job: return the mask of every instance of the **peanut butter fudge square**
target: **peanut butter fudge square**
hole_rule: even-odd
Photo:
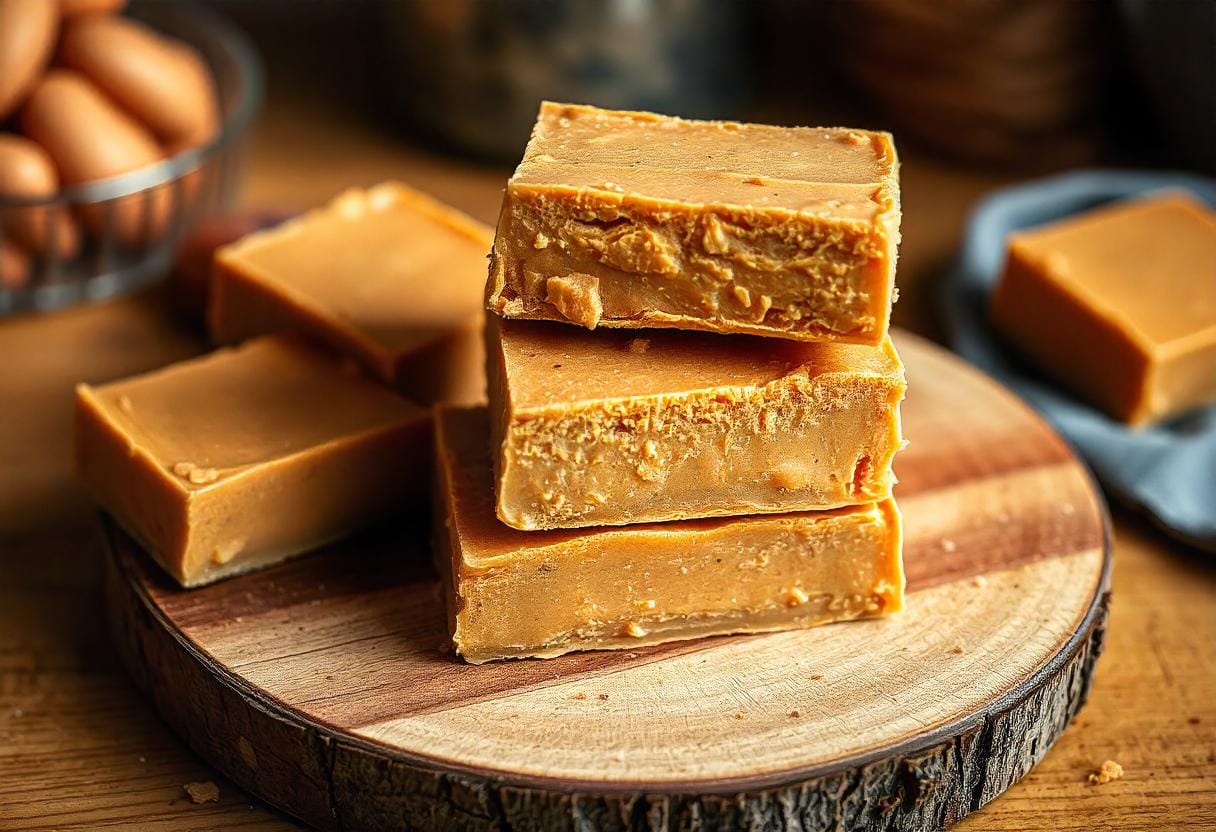
[[[886,336],[893,297],[900,214],[897,158],[890,134],[853,129],[784,127],[692,120],[545,102],[522,161],[507,186],[493,250],[488,296],[489,309],[505,317],[562,321],[586,327],[663,327],[755,334],[801,340],[828,340],[878,344]]]
[[[889,339],[878,346],[807,342],[665,330],[589,332],[553,323],[491,319],[488,328],[490,414],[499,519],[522,530],[664,521],[701,517],[832,508],[887,499],[893,485],[892,460],[902,444],[899,408],[906,386],[903,367]]]
[[[302,332],[321,339],[361,361],[372,373],[422,404],[484,402],[483,306],[487,256],[492,236],[490,229],[426,195],[394,181],[366,189],[349,189],[324,207],[271,229],[254,233],[217,251],[209,312],[210,331],[220,344],[278,332]]]
[[[1163,420],[1216,400],[1216,212],[1190,197],[1178,193],[1128,201],[1012,235],[1003,277],[991,300],[991,318],[998,329],[1042,370],[1115,418],[1135,425]]]
[[[129,379],[98,386],[81,385],[76,392],[76,464],[78,475],[100,504],[183,586],[196,586],[282,560],[328,542],[397,511],[423,505],[432,456],[430,414],[367,377],[350,363],[296,339],[273,335]]]

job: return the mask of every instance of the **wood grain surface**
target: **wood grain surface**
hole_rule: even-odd
[[[966,365],[913,335],[898,335],[911,387],[903,412],[909,447],[897,460],[911,596],[906,613],[885,619],[756,637],[716,638],[642,649],[470,666],[450,655],[439,586],[429,566],[426,525],[419,521],[331,547],[315,556],[190,592],[175,588],[129,538],[110,525],[114,554],[108,589],[117,643],[139,685],[192,747],[250,790],[315,826],[338,829],[569,828],[587,820],[599,828],[763,827],[786,818],[808,829],[916,829],[950,823],[994,798],[1039,760],[1083,704],[1105,629],[1108,557],[1102,505],[1083,468],[1054,434],[1022,404]]]
[[[0,674],[0,830],[137,829],[153,832],[288,832],[302,825],[245,792],[195,755],[163,723],[118,662],[106,631],[102,600],[104,548],[96,511],[70,476],[70,393],[75,382],[112,380],[199,353],[205,344],[174,323],[154,295],[39,317],[0,322]],[[1114,517],[1113,595],[1106,644],[1087,706],[1041,762],[997,799],[953,827],[964,832],[1071,830],[1168,830],[1216,828],[1216,581],[1212,561],[1172,542],[1124,511]],[[304,69],[298,64],[272,73],[270,108],[253,137],[243,203],[256,207],[303,209],[320,203],[347,186],[400,177],[490,222],[495,221],[505,169],[472,165],[418,149],[348,110],[291,95]],[[936,285],[959,239],[963,221],[975,200],[1011,177],[932,161],[903,149],[904,216],[896,320],[921,332],[936,333]],[[864,123],[844,114],[790,113],[783,109],[763,118],[798,123]],[[1091,786],[1086,776],[1108,758],[1121,762],[1126,774],[1114,783]],[[218,799],[196,804],[182,788],[193,781],[218,784]]]

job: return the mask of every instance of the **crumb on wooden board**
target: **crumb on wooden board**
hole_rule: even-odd
[[[202,804],[210,802],[218,802],[219,798],[219,790],[217,785],[211,781],[203,781],[201,782],[190,782],[183,785],[183,789],[189,798],[196,804]]]
[[[1113,760],[1105,760],[1097,770],[1089,774],[1087,780],[1090,785],[1102,785],[1121,778],[1124,773],[1123,767],[1117,762]]]

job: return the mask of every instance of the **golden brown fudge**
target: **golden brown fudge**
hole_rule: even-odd
[[[494,516],[490,463],[486,449],[487,411],[483,408],[444,408],[437,413],[436,557],[447,586],[449,626],[457,651],[474,664],[500,658],[551,657],[575,650],[624,648],[719,634],[764,632],[880,615],[903,608],[900,518],[892,500],[835,510],[570,531],[520,532],[501,525]]]
[[[889,339],[877,347],[669,331],[589,333],[555,323],[494,320],[488,326],[489,379],[498,517],[508,525],[523,530],[621,524],[728,515],[797,511],[879,501],[889,497],[894,480],[890,463],[901,445],[899,404],[906,388],[902,365]]]
[[[217,251],[209,313],[212,335],[223,344],[273,332],[303,330],[360,359],[371,372],[419,402],[484,402],[483,304],[487,257],[492,235],[488,228],[422,194],[397,183],[385,183],[366,190],[348,190],[325,207],[270,230],[255,233]]]
[[[100,503],[184,586],[195,586],[273,563],[337,538],[392,511],[421,504],[431,460],[430,414],[363,376],[358,369],[316,348],[283,337],[267,337],[141,376],[101,386],[79,385],[76,395],[76,465],[79,476]]]
[[[1216,212],[1184,195],[1172,195],[1121,203],[1011,237],[1005,271],[991,302],[991,319],[1007,338],[1047,373],[1113,417],[1134,424],[1160,420],[1216,400]]]
[[[729,122],[706,122],[545,102],[522,161],[508,184],[493,249],[488,296],[489,309],[507,317],[566,321],[586,327],[663,327],[758,334],[801,340],[837,340],[878,345],[886,335],[892,301],[900,216],[897,156],[889,134],[839,128],[785,128]]]

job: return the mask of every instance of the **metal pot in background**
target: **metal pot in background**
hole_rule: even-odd
[[[542,99],[591,104],[613,108],[650,110],[701,118],[726,117],[737,113],[745,97],[750,66],[747,51],[748,4],[719,0],[537,0],[524,3],[509,0],[412,0],[385,4],[387,50],[400,73],[388,88],[407,121],[469,153],[499,159],[518,159]]]

